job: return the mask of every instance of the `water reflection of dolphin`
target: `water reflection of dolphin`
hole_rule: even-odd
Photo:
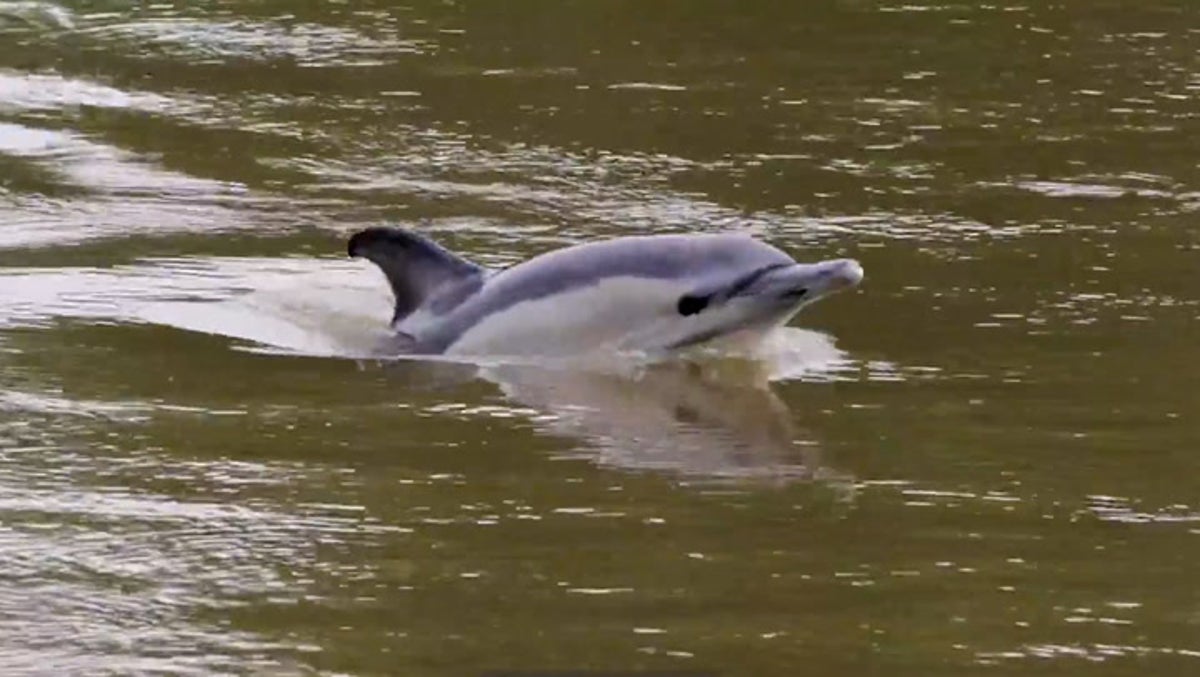
[[[767,364],[760,360],[701,357],[635,365],[560,363],[531,364],[501,363],[487,365],[405,361],[394,363],[405,376],[427,384],[442,377],[441,383],[479,377],[496,385],[513,408],[537,411],[528,418],[542,434],[569,438],[579,443],[568,456],[588,459],[603,467],[664,472],[693,480],[789,481],[815,479],[838,481],[839,475],[821,466],[818,443],[793,424],[793,414],[770,386]],[[806,359],[836,361],[841,354],[824,335],[800,330],[789,330],[809,352]]]
[[[497,384],[510,400],[549,414],[534,420],[545,433],[566,436],[582,442],[580,455],[591,458],[600,465],[635,470],[657,470],[704,478],[802,478],[811,475],[817,464],[817,448],[812,442],[798,441],[789,410],[767,385],[714,376],[705,365],[683,362],[650,364],[635,374],[521,365],[506,365],[481,369],[481,376]]]

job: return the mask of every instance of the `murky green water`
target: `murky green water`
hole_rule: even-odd
[[[5,674],[334,674],[473,675],[488,669],[688,669],[736,675],[1190,674],[1200,666],[1200,367],[1196,361],[1200,307],[1200,7],[1184,2],[1026,4],[637,2],[270,2],[0,2],[0,670]],[[738,367],[712,373],[664,367],[641,377],[500,369],[471,373],[352,360],[381,333],[390,311],[382,280],[368,264],[343,258],[345,236],[385,221],[415,225],[483,263],[501,264],[572,242],[642,232],[750,230],[805,259],[856,256],[868,272],[863,288],[809,309],[774,343],[769,391]]]

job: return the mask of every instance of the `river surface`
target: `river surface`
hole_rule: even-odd
[[[478,675],[489,670],[683,670],[724,675],[1179,675],[1200,672],[1200,10],[1192,2],[934,3],[923,0],[571,2],[1,2],[0,7],[0,674]],[[804,260],[854,256],[867,270],[862,286],[807,308],[756,357],[600,371],[365,360],[387,329],[390,295],[376,268],[344,256],[349,234],[385,222],[417,228],[478,262],[499,267],[571,243],[649,232],[752,232]]]

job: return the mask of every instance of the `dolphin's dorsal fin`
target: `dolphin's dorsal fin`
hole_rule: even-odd
[[[447,250],[431,240],[414,232],[398,228],[374,227],[360,231],[350,238],[347,250],[349,256],[366,258],[377,265],[386,276],[395,297],[394,323],[404,318],[420,306],[436,291],[452,283],[461,282],[482,275],[483,268]]]

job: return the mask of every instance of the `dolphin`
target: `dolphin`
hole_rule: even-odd
[[[726,341],[756,342],[772,329],[789,321],[801,308],[831,294],[858,285],[864,274],[858,261],[845,259],[800,264],[780,249],[745,234],[665,234],[629,236],[580,244],[544,253],[505,269],[493,270],[471,262],[412,230],[392,227],[371,227],[356,233],[348,240],[348,256],[368,259],[384,273],[396,300],[391,323],[401,353],[457,356],[556,357],[615,351],[659,354]]]

